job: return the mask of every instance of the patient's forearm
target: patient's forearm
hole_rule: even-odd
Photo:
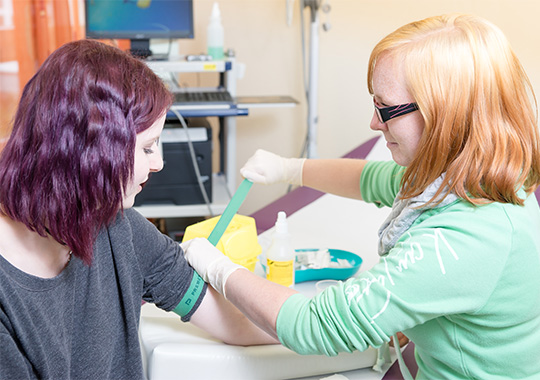
[[[250,345],[273,344],[279,343],[278,339],[268,334],[258,327],[243,314],[230,302],[224,299],[223,296],[216,292],[213,288],[209,287],[208,291],[201,304],[191,319],[191,323],[201,328],[209,333],[214,337],[221,340],[226,343],[234,345]]]

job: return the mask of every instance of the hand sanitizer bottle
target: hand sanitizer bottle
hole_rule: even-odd
[[[224,30],[221,21],[220,11],[219,6],[216,1],[213,5],[212,13],[210,19],[207,29],[207,53],[211,56],[213,60],[220,60],[224,58]]]
[[[280,211],[275,226],[275,230],[272,242],[266,254],[267,259],[266,278],[271,281],[291,288],[294,284],[294,275],[295,253],[291,243],[290,235],[288,232],[288,226],[285,212]]]

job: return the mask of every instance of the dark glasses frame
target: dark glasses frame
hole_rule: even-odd
[[[392,119],[415,111],[419,109],[417,103],[407,103],[394,106],[382,107],[377,106],[375,100],[373,100],[374,104],[375,112],[378,118],[381,123],[385,123]]]

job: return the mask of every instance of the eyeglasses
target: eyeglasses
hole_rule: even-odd
[[[382,107],[378,107],[374,98],[374,104],[375,112],[378,118],[381,123],[385,123],[392,119],[415,111],[419,109],[418,105],[415,103],[407,103],[399,105],[394,106]]]

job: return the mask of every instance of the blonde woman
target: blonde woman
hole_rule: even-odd
[[[391,214],[381,227],[379,246],[380,262],[370,270],[311,299],[241,270],[203,240],[193,241],[187,248],[186,258],[206,280],[267,332],[277,337],[286,346],[299,353],[329,355],[380,346],[398,332],[402,332],[415,343],[419,379],[509,378],[531,379],[540,377],[540,211],[533,192],[540,183],[540,153],[534,93],[523,69],[500,29],[485,20],[469,15],[449,15],[431,18],[405,25],[386,37],[374,48],[369,62],[368,85],[375,108],[370,128],[382,132],[395,162],[370,162],[350,159],[322,160],[287,159],[259,150],[242,169],[242,175],[257,183],[288,182],[393,208]]]

